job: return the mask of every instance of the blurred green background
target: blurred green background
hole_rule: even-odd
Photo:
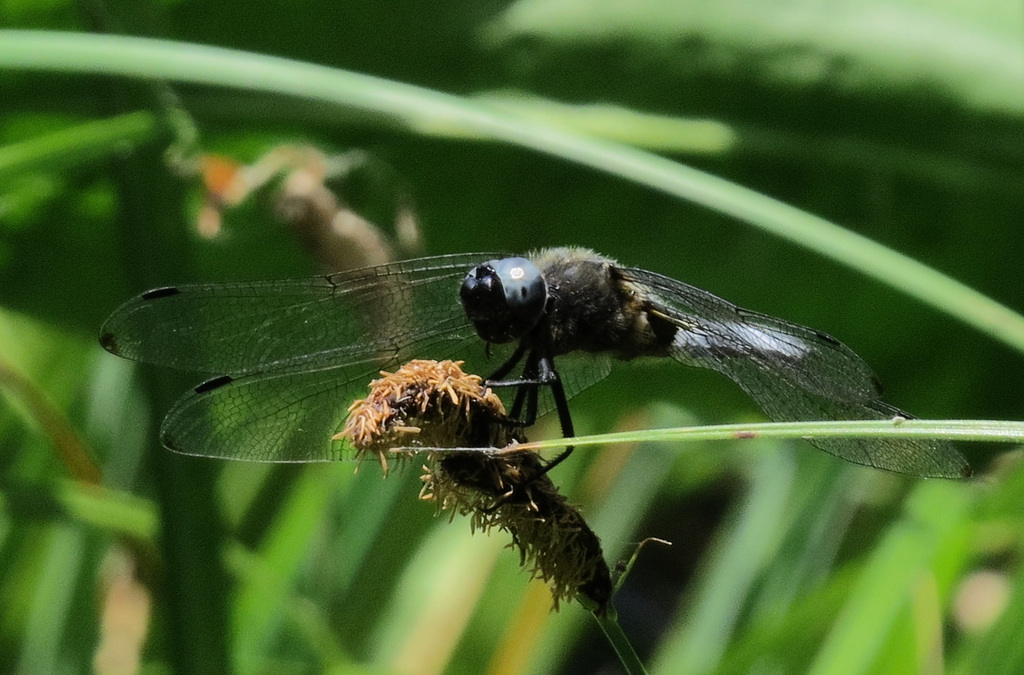
[[[33,71],[5,53],[0,61],[0,375],[5,404],[0,414],[0,672],[132,672],[135,658],[146,673],[615,673],[622,669],[590,618],[577,604],[552,613],[546,588],[520,570],[504,536],[472,537],[465,519],[449,521],[418,500],[418,464],[383,480],[374,466],[267,467],[175,456],[159,447],[155,432],[164,410],[198,378],[127,364],[103,352],[95,339],[102,319],[129,295],[160,284],[315,274],[319,264],[274,216],[275,190],[269,186],[224,214],[219,237],[198,234],[202,181],[170,160],[166,151],[217,153],[249,164],[282,143],[308,144],[329,155],[359,148],[372,160],[334,188],[362,215],[387,227],[411,200],[428,254],[577,244],[710,290],[743,306],[825,330],[854,348],[875,368],[894,404],[927,418],[1019,419],[1024,357],[997,339],[827,258],[695,204],[563,159],[487,139],[457,125],[408,126],[382,114],[248,90],[242,77],[232,89],[97,76],[79,62]],[[461,95],[532,123],[610,139],[677,159],[812,212],[933,266],[1015,310],[1022,306],[1019,254],[1024,247],[1024,7],[1017,0],[884,2],[540,0],[369,4],[282,0],[267,3],[3,1],[0,26],[154,37],[234,48],[350,70]],[[965,446],[979,476],[967,483],[916,480],[845,465],[802,443],[757,442],[582,449],[554,473],[602,539],[610,561],[624,559],[644,537],[663,537],[675,545],[647,547],[615,602],[623,629],[654,673],[1015,673],[1024,672],[1021,471],[1005,447]],[[760,419],[755,406],[724,378],[682,367],[624,366],[571,402],[579,433]],[[102,469],[102,491],[69,459],[87,452]]]

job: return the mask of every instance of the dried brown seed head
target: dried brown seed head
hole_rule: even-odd
[[[369,396],[353,404],[344,430],[336,438],[347,438],[359,456],[376,455],[386,474],[393,447],[416,446],[428,449],[428,465],[424,467],[422,498],[434,501],[439,511],[469,516],[473,530],[501,529],[512,534],[512,545],[519,550],[521,564],[550,587],[556,610],[560,602],[583,596],[603,614],[612,593],[611,577],[597,537],[577,510],[568,502],[544,471],[544,460],[536,453],[515,449],[514,443],[525,441],[520,427],[507,418],[501,401],[478,376],[464,373],[460,362],[416,360],[372,382]],[[447,453],[439,448],[462,448]],[[465,449],[480,447],[480,452]]]
[[[484,385],[481,377],[463,372],[460,362],[449,361],[413,360],[392,373],[381,372],[382,377],[371,382],[369,395],[351,405],[344,429],[333,438],[348,440],[356,451],[357,459],[376,454],[386,475],[388,468],[388,457],[394,447],[502,447],[516,440],[516,427],[506,423],[504,407],[499,397]]]

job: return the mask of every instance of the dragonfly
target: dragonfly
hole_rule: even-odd
[[[460,254],[428,257],[303,279],[198,284],[155,288],[127,301],[113,312],[101,328],[100,344],[111,353],[131,360],[213,375],[177,400],[161,424],[160,441],[170,450],[189,455],[266,462],[332,461],[345,458],[346,444],[332,439],[344,425],[348,405],[366,391],[368,380],[411,359],[461,359],[467,372],[488,373],[487,383],[509,400],[511,418],[525,425],[546,412],[556,410],[564,436],[574,436],[568,399],[607,376],[614,361],[660,359],[719,372],[737,383],[773,421],[866,420],[913,418],[907,413],[882,401],[880,383],[862,358],[827,333],[739,307],[704,290],[648,270],[628,267],[585,248],[557,247],[522,255]],[[963,478],[971,474],[970,466],[953,444],[943,440],[908,438],[811,438],[810,444],[848,462],[921,477]],[[548,464],[563,460],[571,448]]]

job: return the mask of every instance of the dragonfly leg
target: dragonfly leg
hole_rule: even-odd
[[[538,409],[538,392],[540,386],[547,386],[551,389],[563,436],[568,437],[574,436],[574,429],[563,384],[551,356],[541,354],[536,349],[527,356],[521,378],[514,380],[488,381],[489,386],[515,386],[519,387],[508,416],[518,425],[530,427],[536,420]],[[569,446],[552,464],[558,464],[571,454],[573,448]],[[522,416],[524,404],[526,408],[526,415]]]
[[[528,348],[525,341],[521,341],[511,356],[495,371],[485,379],[488,386],[492,386],[499,385],[523,358],[526,353]]]
[[[521,377],[513,380],[493,380],[488,377],[487,384],[492,387],[518,387],[517,391],[508,415],[510,424],[520,427],[531,426],[536,420],[538,408],[537,398],[539,386],[546,384],[539,376],[539,355],[535,349],[526,358]],[[526,410],[525,417],[523,413],[524,405]]]
[[[518,381],[505,381],[500,384],[516,385],[520,386],[510,412],[514,419],[520,414],[525,403],[526,409],[526,418],[530,419],[529,425],[535,420],[537,412],[537,399],[539,386],[550,386],[558,414],[563,437],[574,437],[574,429],[563,384],[550,356],[541,356],[535,351],[528,356],[522,379]],[[494,511],[524,492],[529,486],[567,458],[573,451],[573,446],[567,446],[564,451],[533,474],[526,477],[507,494],[497,500],[486,512]],[[516,425],[521,422],[513,421]]]
[[[572,438],[575,434],[564,386],[554,364],[552,357],[539,354],[535,349],[527,358],[521,379],[517,380],[506,380],[491,385],[512,386],[520,386],[508,415],[516,425],[529,426],[535,422],[538,410],[538,394],[540,386],[550,386],[563,436]],[[545,474],[570,456],[575,447],[567,446],[565,450],[547,464],[537,475],[532,477],[529,482]],[[524,404],[526,408],[525,417],[520,417]]]
[[[538,360],[539,380],[550,386],[555,403],[563,436],[571,438],[575,435],[574,429],[563,384],[551,357],[543,356]],[[574,449],[574,446],[568,446],[559,455],[546,464],[544,468],[538,476],[546,473],[570,456]]]

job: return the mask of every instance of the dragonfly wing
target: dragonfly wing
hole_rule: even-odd
[[[250,461],[277,462],[309,462],[342,460],[344,443],[330,439],[343,428],[351,401],[367,395],[370,381],[378,376],[380,365],[376,358],[367,358],[360,361],[351,361],[318,370],[280,370],[237,377],[221,376],[201,384],[177,402],[164,419],[160,434],[162,443],[171,450],[185,454]],[[440,340],[432,343],[421,341],[418,345],[428,356],[444,357],[436,349],[461,351],[461,342]],[[467,350],[479,339],[464,339]]]
[[[842,400],[872,401],[879,398],[881,387],[869,366],[853,351],[828,334],[763,314],[743,309],[706,291],[646,270],[630,269],[622,271],[627,279],[639,282],[649,292],[652,308],[677,327],[672,346],[674,357],[690,365],[716,370],[733,378],[733,371],[745,373],[745,364],[752,362],[799,387],[820,397]]]
[[[816,395],[773,371],[764,369],[753,361],[733,364],[728,375],[757,402],[771,420],[780,421],[853,420],[891,419],[898,417],[913,419],[910,415],[877,399],[871,401],[838,399]],[[860,438],[808,438],[808,442],[818,448],[849,462],[904,474],[926,477],[962,478],[972,474],[969,465],[954,445],[946,441],[930,439]]]
[[[363,367],[337,368],[312,373],[281,372],[235,379],[223,376],[202,384],[177,402],[166,416],[161,426],[160,437],[164,447],[183,454],[250,461],[293,462],[331,461],[342,459],[342,443],[330,440],[344,423],[348,405],[358,389],[364,388],[374,373],[372,365],[363,363]]]
[[[459,303],[458,291],[461,280],[472,266],[487,258],[488,254],[462,254],[407,261],[330,275],[297,280],[188,285],[152,290],[128,301],[113,313],[101,329],[101,344],[111,352],[126,358],[191,371],[237,375],[295,369],[316,370],[370,357],[391,365],[405,355],[407,344],[441,332],[461,336],[460,330],[472,330]]]
[[[485,375],[511,349],[505,345],[487,352],[459,303],[459,285],[467,272],[490,254],[467,254],[415,260],[301,280],[192,285],[151,291],[130,300],[114,312],[101,329],[101,342],[109,351],[126,358],[193,371],[223,374],[195,388],[175,404],[162,425],[161,439],[168,448],[186,454],[261,461],[326,461],[337,459],[342,445],[329,439],[341,428],[351,401],[367,393],[370,379],[413,358],[464,359],[466,371]]]
[[[624,278],[639,285],[649,300],[648,314],[675,327],[668,350],[670,356],[684,364],[714,370],[731,378],[760,405],[769,418],[778,421],[888,419],[898,416],[913,417],[879,400],[881,388],[867,364],[846,346],[825,333],[743,309],[702,290],[667,277],[640,269],[623,269]],[[969,466],[960,453],[949,442],[921,439],[808,439],[815,446],[850,462],[912,475],[957,478],[970,474]]]

